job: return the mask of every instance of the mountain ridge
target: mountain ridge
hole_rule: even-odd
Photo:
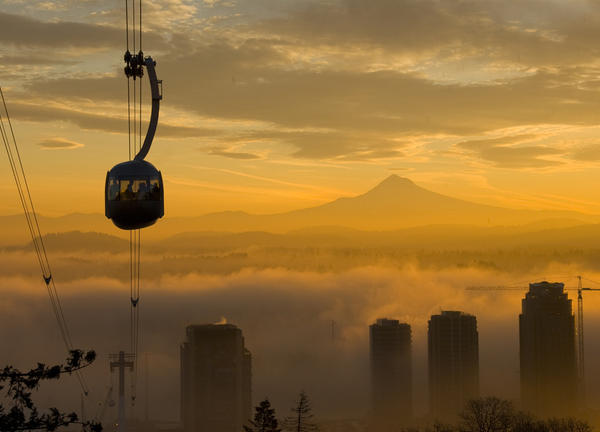
[[[572,220],[571,224],[600,222],[600,216],[561,210],[519,210],[476,203],[448,196],[423,188],[407,178],[392,174],[364,193],[349,197],[342,197],[321,205],[274,214],[253,214],[238,210],[210,213],[201,216],[169,217],[167,208],[166,217],[144,231],[144,237],[148,239],[165,238],[181,232],[212,231],[229,231],[234,232],[263,231],[282,233],[314,227],[333,226],[365,231],[386,231],[430,225],[471,225],[480,227],[501,226],[513,226],[531,224],[544,220]],[[128,232],[118,230],[101,214],[72,213],[61,217],[40,217],[41,230],[46,233],[71,231],[75,230],[86,231],[94,230],[124,238]],[[4,235],[5,244],[21,241],[27,232],[24,218],[19,215],[0,216],[0,230]]]

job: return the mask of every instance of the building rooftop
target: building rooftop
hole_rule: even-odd
[[[390,326],[399,325],[399,320],[384,318],[380,318],[376,320],[376,324],[380,326]]]
[[[188,325],[186,328],[186,334],[202,332],[201,333],[207,332],[210,333],[218,332],[222,332],[241,331],[237,326],[232,324],[226,323],[222,324],[218,323],[211,323],[207,324],[200,324]]]
[[[562,294],[564,289],[564,283],[541,281],[543,282],[531,283],[529,285],[530,292],[537,295]]]
[[[460,311],[450,311],[446,310],[448,311],[442,311],[441,314],[443,316],[453,317],[468,316],[473,316],[473,315]]]

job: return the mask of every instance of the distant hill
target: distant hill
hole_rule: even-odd
[[[92,232],[71,231],[71,232],[44,234],[44,242],[46,247],[49,251],[62,252],[76,252],[80,251],[91,252],[99,252],[122,253],[128,249],[129,245],[128,240],[102,233]],[[26,244],[7,246],[4,249],[8,251],[33,250],[33,244],[30,240]]]
[[[68,214],[68,215],[57,217],[48,217],[38,214],[38,218],[42,234],[59,233],[77,231],[85,232],[96,231],[100,231],[105,233],[116,234],[116,229],[113,230],[103,215],[97,214]],[[0,246],[15,245],[20,245],[31,241],[25,218],[23,214],[0,216]],[[104,226],[108,230],[103,230]]]
[[[406,178],[392,175],[364,194],[353,197],[343,197],[324,205],[277,214],[258,215],[237,211],[220,212],[197,217],[169,217],[167,205],[165,218],[142,232],[145,240],[165,239],[177,234],[210,231],[283,233],[325,226],[330,237],[338,226],[337,237],[342,229],[369,231],[390,231],[422,226],[441,225],[457,225],[483,227],[528,225],[526,231],[567,227],[600,222],[600,216],[566,211],[542,211],[516,210],[474,203],[450,197],[422,188]],[[39,217],[43,233],[74,231],[96,231],[127,239],[127,232],[119,230],[101,214],[72,214],[57,218]],[[24,218],[20,215],[0,217],[0,245],[21,244],[28,240]]]
[[[203,254],[216,255],[247,252],[250,248],[293,249],[309,251],[314,248],[335,249],[361,249],[412,250],[482,250],[524,248],[535,250],[558,251],[599,249],[600,224],[588,224],[576,226],[534,229],[530,226],[476,227],[469,225],[432,225],[388,231],[366,231],[328,227],[311,228],[280,234],[256,231],[239,233],[219,232],[189,232],[158,240],[150,240],[144,243],[142,252],[169,256]],[[44,236],[49,253],[127,253],[128,241],[118,237],[100,233],[68,232]],[[31,251],[33,246],[29,243],[3,247],[3,251]]]

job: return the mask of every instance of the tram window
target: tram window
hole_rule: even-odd
[[[154,178],[150,180],[150,181],[149,200],[158,201],[160,200],[160,183],[158,178]]]
[[[158,178],[146,179],[125,179],[109,178],[108,195],[108,199],[115,201],[121,200],[125,201],[136,200],[147,200],[160,201],[160,183]]]
[[[111,200],[119,200],[119,184],[118,180],[114,178],[110,178],[109,180],[108,191],[108,199]]]
[[[147,180],[143,179],[145,180],[137,180],[133,181],[133,190],[135,195],[133,199],[138,200],[147,200],[148,198],[148,184]]]
[[[133,200],[135,196],[133,189],[133,182],[129,180],[121,179],[120,182],[120,200]]]

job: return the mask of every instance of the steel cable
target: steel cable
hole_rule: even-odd
[[[62,339],[68,352],[74,349],[71,337],[55,283],[37,216],[15,134],[2,88],[0,86],[0,95],[5,116],[0,112],[0,134],[8,157],[19,198],[23,210],[37,260],[48,292],[51,305],[59,330]],[[89,394],[88,389],[82,374],[78,370],[76,375],[85,395]],[[5,125],[4,116],[8,127]]]

